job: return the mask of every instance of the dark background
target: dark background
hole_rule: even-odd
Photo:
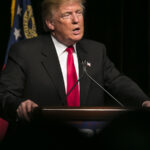
[[[86,4],[85,19],[85,37],[104,43],[107,49],[108,54],[110,58],[115,64],[117,68],[138,83],[141,88],[150,96],[150,82],[149,78],[150,72],[150,46],[149,42],[150,38],[150,4],[149,0],[97,0],[99,1],[91,0],[87,0]],[[6,0],[1,2],[0,9],[0,27],[1,31],[0,50],[0,68],[2,68],[10,32],[10,15],[11,0]],[[35,18],[36,22],[37,28],[38,33],[43,33],[42,25],[41,20],[40,14],[41,10],[40,8],[40,4],[42,0],[31,0]]]

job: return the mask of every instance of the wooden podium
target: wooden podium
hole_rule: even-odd
[[[64,107],[60,106],[62,107],[47,107],[39,108],[35,109],[34,113],[34,117],[38,120],[40,120],[39,122],[45,123],[48,128],[52,128],[55,131],[62,129],[61,132],[64,130],[66,131],[65,135],[66,134],[69,132],[71,132],[72,131],[67,129],[69,128],[72,127],[78,129],[83,135],[87,137],[91,137],[96,134],[100,134],[98,133],[112,120],[116,117],[120,115],[129,111],[131,110],[127,109],[126,109],[118,107]],[[44,128],[46,129],[45,125]],[[65,129],[61,128],[64,127]],[[50,126],[54,125],[53,126],[53,127]]]
[[[132,144],[132,139],[136,139],[133,143],[134,143],[132,149],[137,145],[136,140],[141,139],[140,136],[143,135],[150,135],[150,134],[147,134],[149,125],[147,127],[149,113],[139,111],[134,108],[127,109],[118,107],[80,107],[76,108],[72,107],[44,107],[35,109],[35,116],[43,119],[36,123],[38,126],[40,122],[40,130],[35,130],[38,132],[40,131],[48,136],[48,138],[45,136],[37,136],[42,138],[43,141],[48,140],[51,134],[53,142],[50,140],[47,142],[52,143],[56,141],[55,145],[59,146],[61,147],[57,149],[62,149],[63,144],[65,150],[68,146],[69,142],[71,146],[68,149],[73,148],[76,150],[82,146],[82,149],[95,149],[100,146],[100,148],[105,149],[115,149],[119,145],[121,146],[117,149],[123,149],[122,145],[124,142],[124,138],[128,145],[128,150]],[[149,136],[148,137],[145,141],[148,141]],[[117,138],[118,142],[115,142]],[[141,130],[143,132],[141,135]],[[127,146],[125,143],[125,148]],[[112,145],[116,146],[115,148]],[[134,138],[132,138],[134,134]],[[140,140],[144,141],[144,139]],[[141,146],[145,146],[144,144]],[[144,136],[141,137],[144,138]],[[148,146],[147,142],[146,143]]]
[[[42,119],[46,119],[50,121],[70,121],[106,121],[110,120],[119,115],[128,111],[130,110],[118,107],[64,107],[60,106],[56,107],[49,106],[49,107],[38,108],[34,110],[34,116],[44,118]]]

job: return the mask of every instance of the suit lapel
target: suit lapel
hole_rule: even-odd
[[[44,49],[42,51],[42,55],[46,56],[45,57],[45,58],[42,63],[51,80],[52,80],[57,90],[59,95],[60,95],[60,99],[62,100],[63,105],[66,105],[66,96],[64,83],[62,74],[58,58],[56,51],[56,50],[53,43],[51,37],[50,39],[50,34],[46,41],[44,41],[45,45]]]
[[[78,55],[79,69],[79,76],[81,77],[80,82],[80,102],[81,106],[86,105],[87,95],[88,97],[89,87],[91,82],[90,80],[86,75],[83,70],[83,61],[88,60],[88,54],[86,50],[84,50],[84,47],[83,49],[80,43],[77,43],[77,51]],[[91,72],[89,67],[87,65],[87,70],[89,74]]]
[[[58,58],[56,51],[56,50],[52,41],[49,34],[49,36],[44,39],[43,38],[44,47],[42,51],[42,55],[44,56],[44,60],[42,62],[43,66],[48,74],[50,78],[53,82],[57,90],[59,95],[60,95],[60,99],[62,100],[63,105],[67,105],[66,100],[66,95],[64,83],[62,74]],[[77,50],[79,66],[79,75],[80,77],[83,76],[80,80],[80,100],[81,106],[86,105],[87,95],[88,97],[89,87],[91,82],[90,80],[83,72],[83,62],[84,60],[88,61],[88,57],[89,57],[87,52],[82,46],[79,41],[79,43],[77,43]],[[92,73],[91,68],[87,66],[87,70],[89,74]],[[82,75],[84,74],[84,76]]]

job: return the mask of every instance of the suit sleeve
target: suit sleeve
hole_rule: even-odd
[[[131,79],[125,75],[119,72],[119,71],[107,56],[105,46],[104,48],[104,75],[105,85],[110,92],[120,101],[126,106],[137,107],[139,107],[138,108],[142,106],[143,101],[148,100],[150,99],[136,83]]]
[[[11,118],[12,119],[16,119],[16,110],[18,106],[24,99],[22,94],[24,89],[25,77],[25,75],[22,64],[23,64],[23,59],[18,52],[19,50],[20,49],[14,46],[10,49],[10,51],[7,63],[5,70],[1,72],[0,81],[0,99],[2,104],[3,112],[4,117],[8,120]]]

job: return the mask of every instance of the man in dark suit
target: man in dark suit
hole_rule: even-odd
[[[117,70],[114,65],[107,56],[105,46],[102,44],[91,40],[83,39],[84,31],[84,22],[83,15],[84,11],[83,0],[64,1],[58,0],[44,0],[42,6],[43,12],[42,16],[45,24],[45,30],[50,31],[50,34],[45,35],[41,35],[36,38],[25,40],[13,45],[10,51],[6,68],[1,74],[0,85],[0,94],[3,105],[5,115],[10,119],[16,119],[16,115],[20,119],[30,121],[30,114],[35,107],[42,106],[61,106],[68,105],[67,100],[67,68],[66,70],[67,55],[66,48],[72,45],[74,49],[73,54],[74,62],[77,76],[80,81],[78,84],[80,96],[80,106],[102,106],[105,104],[104,97],[104,91],[85,74],[85,70],[89,75],[104,87],[114,96],[122,102],[126,106],[142,107],[142,105],[149,106],[149,97],[139,88],[137,84]]]

